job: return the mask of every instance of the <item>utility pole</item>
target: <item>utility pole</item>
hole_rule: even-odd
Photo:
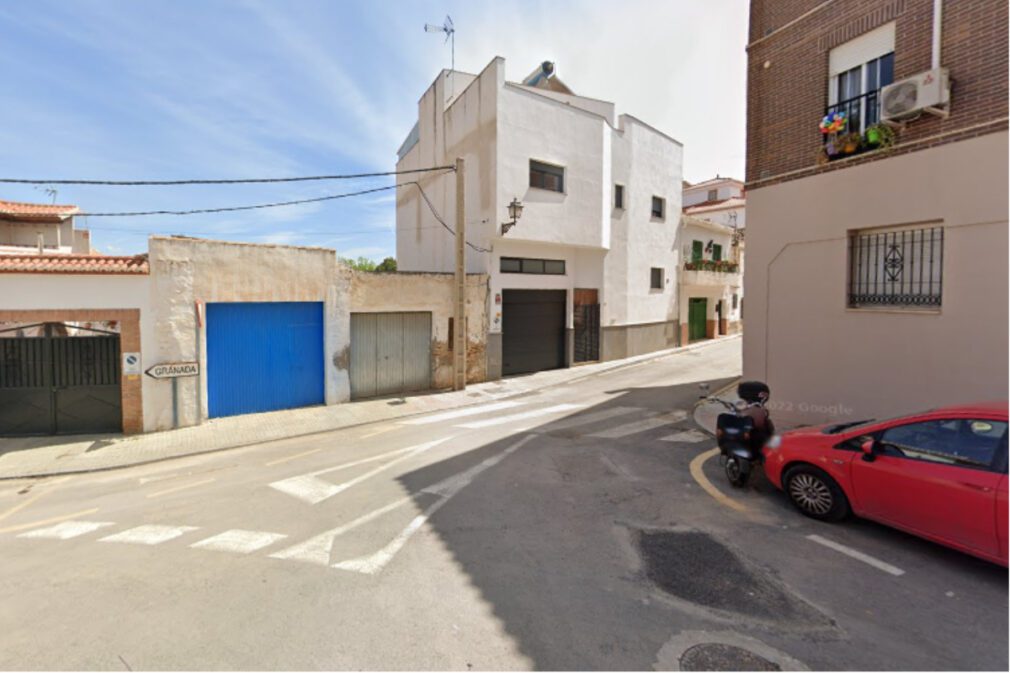
[[[466,386],[466,351],[467,347],[465,302],[466,296],[465,240],[465,163],[463,158],[457,158],[455,163],[456,181],[456,207],[455,240],[456,263],[455,274],[455,300],[453,345],[454,353],[454,390],[463,390]]]

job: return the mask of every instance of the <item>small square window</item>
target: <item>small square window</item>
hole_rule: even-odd
[[[652,196],[652,202],[651,213],[653,218],[663,219],[665,208],[665,201],[662,197]]]
[[[521,260],[516,258],[506,258],[502,257],[500,261],[500,272],[520,273],[522,271],[521,266]]]
[[[564,168],[551,165],[532,160],[530,162],[530,186],[551,191],[560,192],[564,192]]]
[[[714,201],[718,199],[718,189],[709,189],[707,195],[707,201]]]
[[[663,268],[651,268],[651,281],[650,285],[651,289],[656,289],[663,290]]]
[[[623,203],[624,199],[624,186],[619,184],[615,184],[614,201],[614,207],[617,209],[623,209],[624,207]]]

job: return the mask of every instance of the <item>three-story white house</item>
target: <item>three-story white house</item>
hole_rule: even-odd
[[[477,75],[444,69],[418,102],[418,121],[398,152],[397,171],[451,165],[458,156],[465,160],[466,270],[490,275],[488,355],[488,378],[560,367],[580,362],[621,358],[674,346],[679,343],[677,272],[680,261],[678,234],[681,212],[682,144],[629,114],[616,115],[614,103],[575,95],[555,76],[553,64],[545,62],[521,82],[506,81],[504,59],[496,57]],[[454,237],[445,225],[455,224],[455,174],[449,173],[400,174],[397,195],[397,262],[399,271],[451,272],[455,269]],[[522,215],[510,228],[509,204],[516,200],[523,205]]]

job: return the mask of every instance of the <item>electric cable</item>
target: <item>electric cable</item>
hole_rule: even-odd
[[[93,180],[71,179],[38,179],[0,178],[0,183],[13,184],[38,184],[125,186],[164,186],[242,184],[263,183],[279,183],[351,179],[412,174],[443,170],[448,171],[455,171],[455,166],[436,166],[433,167],[394,171],[352,174],[307,176],[280,178],[207,179],[159,180]]]

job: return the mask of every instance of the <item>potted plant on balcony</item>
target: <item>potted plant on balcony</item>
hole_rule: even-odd
[[[854,132],[843,135],[836,139],[835,144],[840,150],[840,154],[849,155],[856,153],[859,149],[863,141],[862,137],[859,133]]]
[[[818,162],[823,163],[838,155],[841,151],[841,146],[838,142],[839,135],[843,132],[847,125],[847,116],[844,111],[838,110],[827,114],[822,119],[819,125],[820,132],[825,138],[825,142],[818,152]]]
[[[892,146],[896,140],[896,135],[892,127],[882,123],[877,123],[867,128],[865,136],[865,142],[867,146],[876,149],[886,149]]]

